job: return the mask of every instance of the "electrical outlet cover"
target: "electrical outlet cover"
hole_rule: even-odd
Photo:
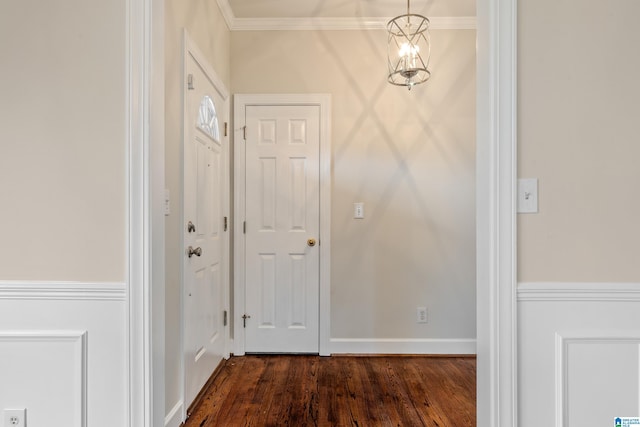
[[[428,323],[427,307],[417,307],[417,323]]]
[[[26,427],[26,408],[20,409],[4,409],[4,423],[3,427]]]

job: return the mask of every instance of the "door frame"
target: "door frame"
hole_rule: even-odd
[[[516,151],[517,17],[517,0],[477,0],[477,200],[476,209],[477,227],[478,363],[477,367],[478,427],[517,427],[517,379],[516,350],[517,340],[515,291],[516,271],[515,189],[517,173]],[[128,382],[127,399],[129,406],[127,418],[129,427],[152,427],[164,424],[164,231],[162,218],[164,195],[164,0],[127,0],[127,67],[128,103],[126,115],[128,126],[127,142],[128,236],[127,304]]]
[[[223,110],[226,115],[226,121],[230,121],[230,94],[223,82],[189,35],[185,28],[183,32],[182,87],[183,94],[182,128],[183,133],[182,137],[181,182],[182,187],[181,214],[181,221],[182,227],[179,241],[184,245],[186,230],[186,220],[182,206],[184,206],[185,183],[184,174],[184,146],[188,141],[190,129],[185,122],[188,115],[187,63],[189,55],[201,66],[206,75],[212,82],[215,89],[223,100]],[[181,290],[180,295],[180,306],[181,310],[180,321],[180,341],[181,359],[182,393],[183,409],[182,420],[186,419],[187,404],[185,400],[187,386],[185,341],[186,337],[185,294],[185,261],[183,256],[180,263]],[[225,136],[224,129],[224,120],[219,121],[221,137],[222,155],[221,163],[223,167],[221,188],[223,192],[222,196],[223,202],[221,208],[222,216],[229,217],[230,181],[229,171],[230,163],[230,149],[229,136]],[[223,255],[221,265],[222,270],[221,285],[223,289],[223,310],[229,312],[230,285],[229,281],[230,259],[230,244],[229,231],[222,231],[222,237]],[[224,327],[223,337],[224,341],[224,349],[223,358],[228,359],[230,350],[230,328],[228,324]]]
[[[477,69],[476,130],[476,185],[477,357],[477,426],[482,427],[518,427],[517,311],[516,294],[517,272],[517,243],[516,200],[517,162],[517,0],[477,0],[476,63]]]
[[[245,355],[245,334],[242,317],[245,307],[245,242],[243,226],[245,219],[245,200],[246,196],[245,177],[245,157],[246,153],[244,141],[245,109],[249,106],[276,106],[281,105],[316,106],[320,107],[320,150],[319,154],[320,170],[320,217],[319,248],[320,252],[319,267],[320,280],[319,285],[319,355],[330,356],[330,266],[331,244],[330,240],[331,198],[331,96],[327,94],[236,94],[234,98],[233,129],[234,161],[234,271],[234,355]]]

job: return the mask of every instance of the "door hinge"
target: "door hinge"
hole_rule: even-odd
[[[227,326],[228,320],[228,314],[227,310],[224,310],[223,313],[223,326]]]
[[[194,90],[193,78],[193,74],[188,74],[187,80],[187,84],[188,90]]]
[[[243,224],[243,234],[246,234],[246,221],[244,221]]]
[[[223,228],[225,232],[228,230],[228,219],[225,215],[224,220]]]
[[[243,322],[243,327],[246,328],[246,320],[252,316],[245,314],[242,316]]]
[[[224,124],[224,136],[228,136],[228,124],[226,121]]]
[[[246,129],[247,129],[246,125],[244,126],[243,127],[243,138],[246,142]]]

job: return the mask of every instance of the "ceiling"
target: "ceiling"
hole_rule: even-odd
[[[388,18],[406,13],[407,3],[403,0],[221,0],[228,3],[229,9],[235,18],[248,19],[301,18],[343,18],[347,19],[362,18]],[[428,17],[475,17],[475,0],[411,0],[411,13],[421,14]]]

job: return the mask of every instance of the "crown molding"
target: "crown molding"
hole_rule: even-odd
[[[233,25],[236,18],[230,5],[228,0],[217,0],[217,4],[229,29],[232,30]]]
[[[384,30],[390,18],[370,17],[358,17],[350,18],[326,17],[280,18],[236,18],[227,0],[216,0],[228,27],[232,31],[273,31],[302,30]],[[429,18],[431,30],[476,30],[476,17],[472,16],[466,17],[433,17]]]
[[[391,18],[342,18],[306,17],[304,18],[235,18],[230,29],[234,31],[307,30],[385,30],[388,22]],[[475,17],[434,17],[430,19],[430,29],[434,30],[457,29],[466,29],[475,30],[476,26],[476,21]]]

